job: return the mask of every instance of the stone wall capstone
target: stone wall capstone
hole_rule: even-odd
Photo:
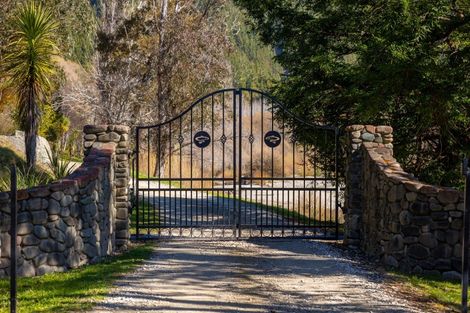
[[[408,272],[442,275],[444,278],[459,279],[461,267],[461,245],[464,203],[464,193],[454,189],[430,185],[420,182],[412,175],[404,171],[393,156],[393,139],[392,128],[388,126],[353,125],[346,128],[347,140],[346,188],[345,199],[345,244],[351,247],[359,247],[368,255],[379,259],[386,265]]]

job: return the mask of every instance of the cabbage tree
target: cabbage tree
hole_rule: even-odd
[[[11,35],[6,49],[7,53],[2,63],[3,74],[7,76],[7,84],[14,91],[18,104],[18,112],[21,125],[25,132],[25,145],[27,165],[30,168],[34,167],[36,162],[36,153],[37,137],[41,116],[40,102],[45,101],[52,88],[51,79],[54,74],[54,64],[52,57],[58,50],[55,43],[54,34],[57,28],[57,23],[53,20],[52,13],[41,5],[33,1],[20,6],[16,17],[13,21]]]

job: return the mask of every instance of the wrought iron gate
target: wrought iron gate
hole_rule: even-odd
[[[136,127],[136,144],[133,176],[135,204],[132,220],[137,236],[245,237],[261,236],[280,237],[312,237],[326,239],[338,239],[339,225],[342,218],[338,203],[338,130],[333,127],[313,125],[294,116],[278,102],[266,93],[244,88],[220,90],[202,97],[180,114],[160,124]],[[290,120],[294,119],[309,138],[308,142],[299,143],[289,129],[286,122],[288,115]]]

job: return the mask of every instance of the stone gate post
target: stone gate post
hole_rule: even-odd
[[[361,153],[361,147],[363,146],[367,149],[378,148],[382,148],[386,149],[388,154],[393,155],[393,130],[391,126],[357,125],[346,126],[346,164],[345,175],[346,183],[344,212],[345,218],[345,226],[344,243],[351,247],[359,247],[361,240],[361,226],[363,214],[363,164],[363,159]]]
[[[114,223],[116,237],[115,242],[117,248],[122,250],[127,248],[128,241],[130,236],[129,229],[130,224],[129,217],[129,209],[130,205],[129,192],[129,181],[130,177],[129,160],[129,137],[130,127],[119,125],[88,125],[84,127],[84,143],[85,155],[87,155],[92,148],[104,148],[111,149],[115,152],[114,185],[112,190],[115,201],[115,225]]]

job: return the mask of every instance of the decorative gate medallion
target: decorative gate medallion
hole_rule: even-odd
[[[181,237],[304,237],[328,239],[337,239],[339,235],[339,226],[342,216],[339,209],[337,164],[338,154],[338,129],[333,127],[313,125],[294,116],[280,103],[265,93],[250,89],[224,89],[202,97],[177,116],[158,124],[136,127],[135,148],[133,167],[133,188],[135,203],[132,220],[136,236]],[[299,142],[290,130],[288,121],[297,125],[310,137],[309,142]]]
[[[264,138],[265,144],[269,147],[274,148],[280,145],[282,139],[280,134],[276,131],[271,131],[267,132]]]
[[[206,147],[210,144],[211,140],[211,138],[209,134],[205,131],[198,131],[194,136],[194,143],[197,147],[201,148],[205,148]]]

